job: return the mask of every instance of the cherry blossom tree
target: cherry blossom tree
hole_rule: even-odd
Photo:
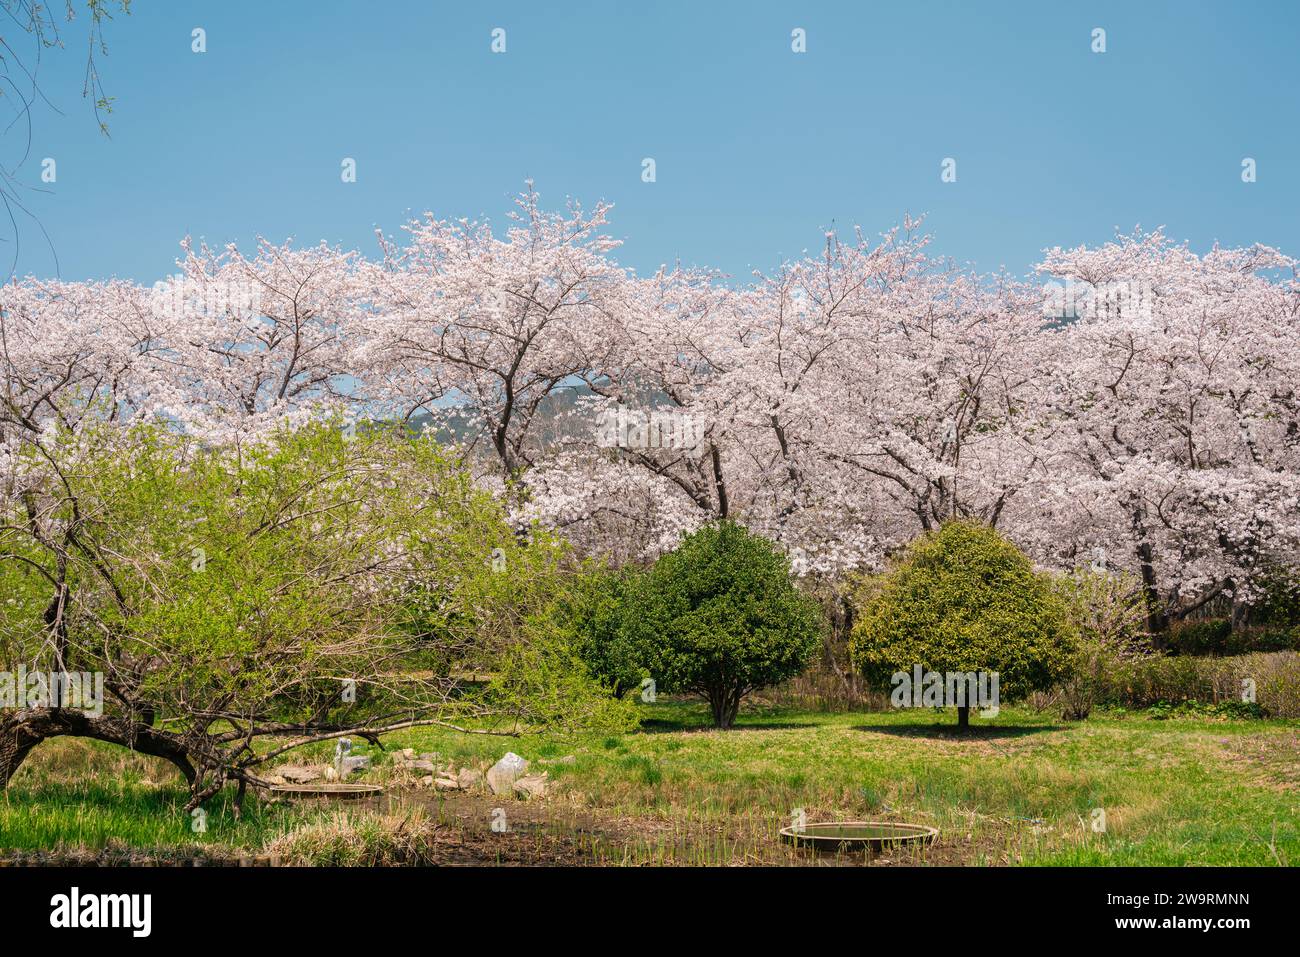
[[[518,200],[504,237],[495,236],[488,222],[438,220],[431,214],[407,225],[409,244],[401,247],[385,241],[386,261],[371,268],[378,341],[383,359],[377,394],[403,420],[422,412],[466,437],[470,446],[485,442],[495,456],[498,475],[513,482],[536,460],[540,432],[558,394],[573,387],[581,373],[607,364],[608,338],[602,333],[618,303],[627,274],[607,256],[619,243],[602,233],[609,207],[601,203],[589,212],[572,202],[565,213],[545,212],[531,183]]]
[[[356,374],[366,366],[368,288],[363,288],[357,255],[322,245],[300,249],[259,239],[254,256],[247,256],[232,244],[219,251],[185,240],[178,273],[153,287],[153,310],[166,321],[165,348],[154,353],[154,411],[183,424],[188,429],[220,442],[255,434],[289,416],[299,416],[361,398],[362,379]]]
[[[797,571],[832,583],[853,569],[872,569],[920,533],[952,517],[995,525],[1043,565],[1071,569],[1087,563],[1131,572],[1142,582],[1152,631],[1214,603],[1229,602],[1242,622],[1268,569],[1297,567],[1300,436],[1297,262],[1266,246],[1195,253],[1157,233],[1126,235],[1096,248],[1049,249],[1037,271],[1048,287],[970,272],[933,257],[918,222],[908,220],[877,238],[829,233],[820,249],[741,284],[707,270],[671,266],[639,278],[614,262],[605,204],[547,212],[529,183],[501,236],[487,223],[425,217],[409,224],[404,244],[381,238],[382,256],[259,241],[252,253],[184,244],[178,274],[150,290],[128,283],[19,282],[0,289],[0,456],[7,497],[22,497],[26,473],[52,461],[50,437],[101,434],[82,425],[153,420],[219,445],[253,439],[286,421],[331,413],[429,424],[440,439],[458,444],[481,479],[506,497],[517,529],[535,522],[561,530],[583,552],[622,561],[649,562],[704,522],[731,517],[783,545]]]
[[[17,440],[37,437],[54,424],[74,432],[87,417],[124,421],[140,413],[146,404],[151,382],[146,362],[161,348],[162,323],[152,314],[147,291],[126,282],[76,283],[30,279],[0,286],[0,372],[3,376],[3,390],[0,394],[0,445],[11,452]]]
[[[1057,332],[1053,418],[1059,423],[1047,448],[1056,482],[1048,506],[1024,517],[1042,531],[1055,528],[1056,548],[1093,548],[1140,573],[1151,611],[1148,628],[1160,631],[1169,617],[1183,617],[1219,597],[1231,600],[1238,619],[1246,613],[1260,563],[1271,559],[1294,565],[1299,530],[1293,518],[1300,489],[1297,479],[1296,337],[1300,303],[1295,261],[1268,247],[1228,250],[1216,247],[1201,258],[1157,232],[1124,236],[1097,249],[1049,250],[1039,271],[1072,284],[1074,318]]]

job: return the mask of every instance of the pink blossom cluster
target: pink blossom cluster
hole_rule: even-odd
[[[1300,528],[1300,300],[1297,261],[1264,246],[1194,253],[1157,232],[1123,235],[1097,248],[1048,249],[1032,280],[974,274],[933,257],[913,220],[876,238],[828,233],[820,251],[738,284],[712,272],[673,266],[642,277],[618,265],[606,226],[607,206],[546,212],[529,185],[503,233],[482,222],[418,219],[400,240],[380,236],[380,256],[259,241],[253,254],[185,245],[168,292],[124,282],[19,281],[0,290],[0,490],[14,495],[27,448],[85,433],[90,423],[156,421],[220,442],[243,441],[286,419],[332,413],[420,423],[463,448],[467,461],[507,499],[521,523],[537,521],[563,530],[583,551],[637,562],[671,548],[682,532],[717,517],[735,517],[799,554],[801,570],[823,576],[872,567],[918,533],[954,516],[994,523],[1045,566],[1103,565],[1132,572],[1172,611],[1221,597],[1248,597],[1264,568],[1296,565]],[[692,443],[601,441],[611,408],[690,422]],[[1086,309],[1061,309],[1065,286],[1136,294],[1091,296]]]

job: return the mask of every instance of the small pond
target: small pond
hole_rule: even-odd
[[[780,832],[782,839],[796,846],[829,852],[857,850],[879,850],[905,844],[928,844],[937,837],[937,829],[921,825],[881,822],[823,822],[783,828]]]

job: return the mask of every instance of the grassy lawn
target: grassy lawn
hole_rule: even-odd
[[[907,821],[938,826],[941,838],[930,849],[887,852],[874,863],[1105,865],[1294,865],[1300,862],[1300,722],[1104,715],[1071,725],[1025,710],[1005,708],[995,722],[980,721],[964,739],[952,729],[953,716],[922,712],[824,714],[759,708],[747,710],[729,733],[712,731],[699,704],[664,702],[646,706],[643,731],[626,735],[527,736],[511,739],[422,730],[392,736],[389,746],[436,752],[459,766],[482,767],[512,749],[548,772],[554,785],[546,798],[529,802],[479,795],[410,790],[380,755],[370,777],[390,787],[381,807],[250,802],[243,821],[234,821],[226,799],[211,802],[205,834],[192,833],[175,775],[158,762],[90,742],[59,740],[38,748],[0,801],[0,848],[170,849],[159,854],[186,854],[197,844],[222,853],[258,852],[278,834],[308,823],[333,828],[368,815],[422,818],[459,863],[854,863],[861,858],[813,858],[780,845],[774,835],[801,807],[808,821],[842,819]],[[506,835],[490,831],[494,807],[502,807],[512,827]],[[1098,807],[1106,813],[1104,833],[1091,827]],[[320,746],[313,755],[323,761],[330,749]]]

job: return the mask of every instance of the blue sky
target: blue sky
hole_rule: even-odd
[[[131,14],[110,24],[100,73],[115,106],[106,140],[81,97],[84,27],[65,27],[69,49],[46,54],[40,82],[63,115],[44,109],[35,116],[32,154],[18,178],[40,186],[41,158],[55,157],[58,177],[50,194],[25,197],[54,241],[64,279],[122,277],[150,283],[171,271],[184,235],[247,245],[258,235],[374,251],[374,227],[393,232],[414,213],[501,218],[528,176],[552,207],[571,197],[614,202],[611,232],[626,241],[617,258],[641,272],[677,259],[742,275],[819,246],[824,227],[861,225],[872,234],[921,212],[938,251],[983,269],[1025,273],[1045,246],[1104,242],[1119,228],[1162,226],[1194,247],[1265,242],[1300,255],[1300,59],[1294,52],[1300,5],[1294,2],[958,3],[561,2],[523,3],[357,2],[353,0],[134,0]],[[55,274],[54,261],[33,224],[23,224],[19,273]],[[357,183],[340,181],[342,158],[357,159]],[[206,29],[208,52],[191,53],[192,28]],[[1242,157],[1256,159],[1258,182],[1241,182]],[[806,29],[807,53],[791,52],[791,29]],[[1106,29],[1107,53],[1090,51],[1093,28]],[[506,30],[506,54],[491,53],[491,30]],[[956,183],[939,179],[946,156],[957,161]],[[644,157],[655,158],[657,182],[640,180]]]

